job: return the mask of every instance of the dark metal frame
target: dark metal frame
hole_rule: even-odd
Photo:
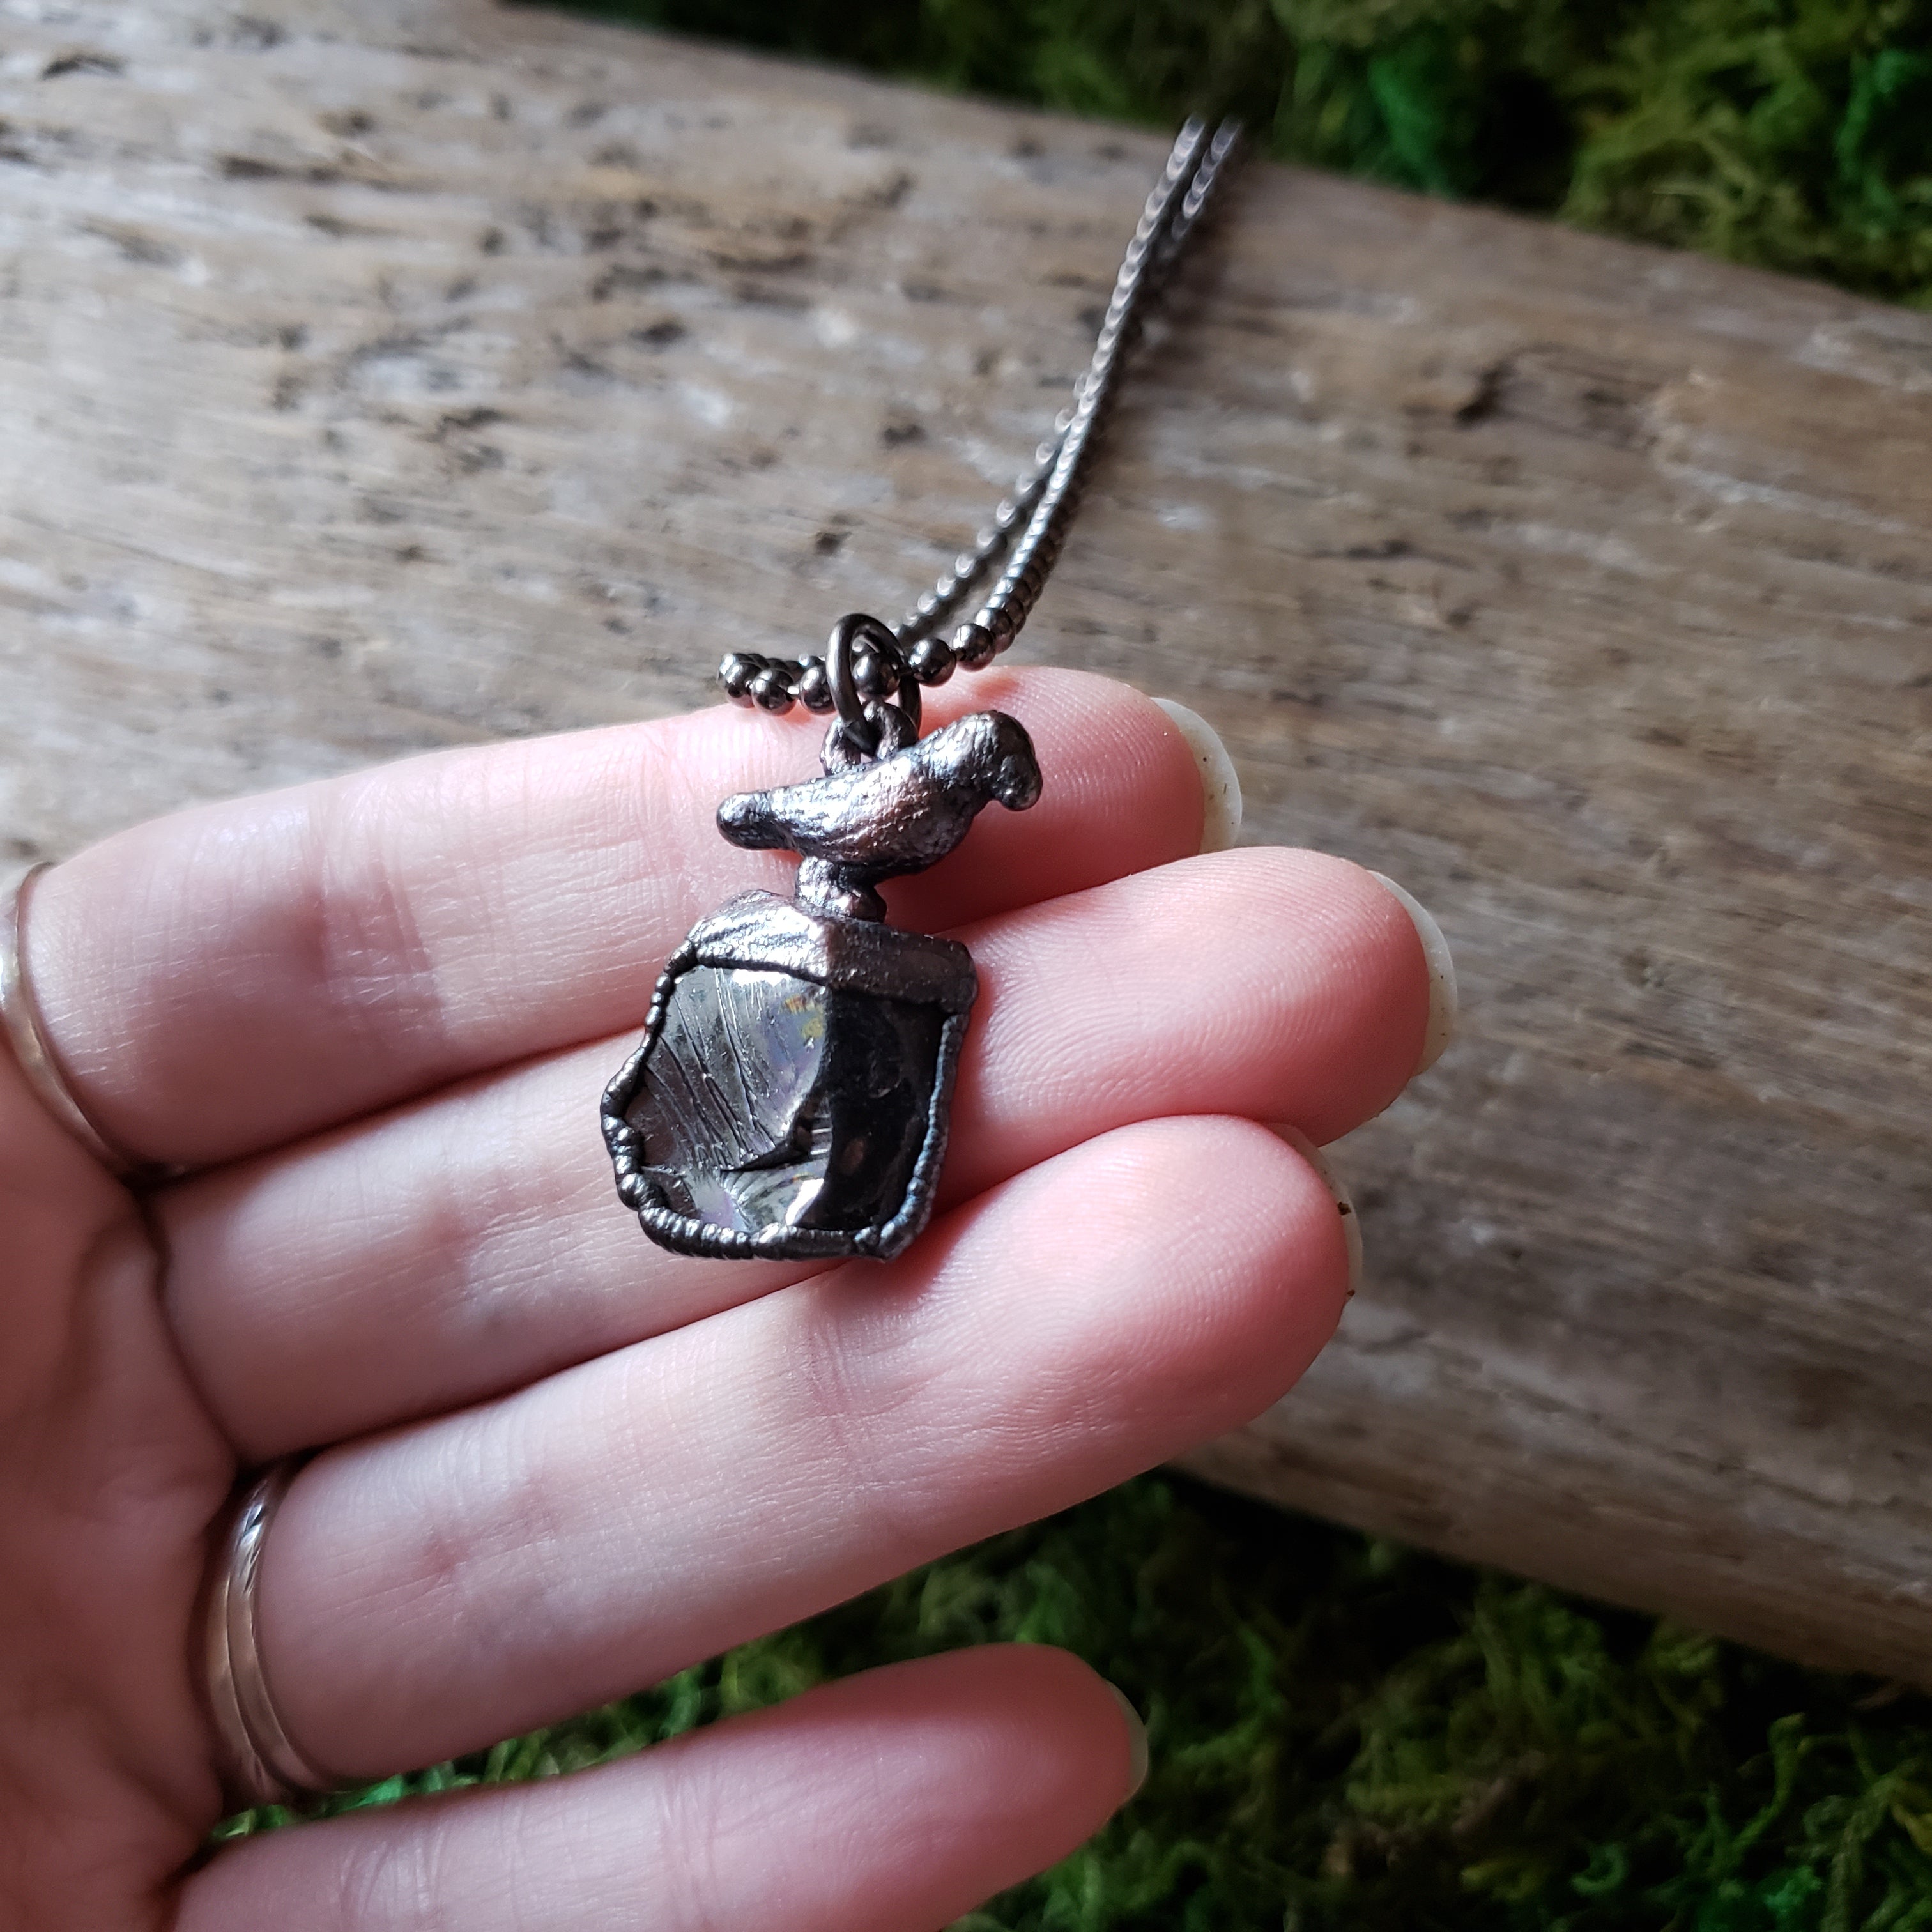
[[[694,928],[667,964],[656,986],[641,1043],[606,1090],[601,1112],[603,1131],[615,1169],[618,1194],[655,1240],[674,1252],[720,1258],[892,1259],[916,1239],[931,1216],[947,1143],[950,1099],[978,980],[968,952],[958,942],[860,920],[813,914],[776,896],[756,890],[739,895]],[[776,1223],[752,1233],[698,1220],[671,1207],[649,1172],[640,1133],[627,1120],[681,976],[698,966],[776,971],[830,988],[938,1006],[944,1014],[925,1134],[901,1205],[888,1220],[855,1229],[811,1228]]]

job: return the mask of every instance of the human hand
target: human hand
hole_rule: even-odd
[[[137,1202],[60,1129],[0,1048],[0,1160],[8,1341],[0,1364],[4,1922],[42,1932],[368,1932],[932,1928],[1072,1850],[1130,1794],[1138,1736],[1100,1678],[1064,1653],[1004,1646],[874,1671],[598,1769],[529,1786],[479,1788],[245,1840],[190,1870],[221,1801],[190,1658],[208,1534],[241,1467],[314,1448],[267,1538],[259,1597],[265,1669],[287,1728],[310,1759],[357,1780],[442,1759],[610,1699],[997,1530],[1060,1508],[1253,1416],[1291,1385],[1332,1329],[1350,1284],[1345,1225],[1316,1168],[1270,1122],[1326,1142],[1385,1107],[1421,1060],[1431,1006],[1424,950],[1400,902],[1358,868],[1311,854],[1251,849],[1201,857],[1196,766],[1166,716],[1124,687],[1071,673],[999,670],[974,682],[1033,732],[1048,789],[1024,819],[992,812],[941,867],[888,888],[896,922],[964,938],[980,970],[938,1214],[900,1261],[832,1268],[686,1259],[656,1250],[615,1200],[596,1119],[600,1090],[640,1028],[659,964],[694,920],[738,886],[783,882],[785,860],[733,850],[712,828],[718,799],[809,770],[818,730],[724,708],[651,724],[452,753],[158,821],[106,841],[38,880],[25,932],[31,988],[68,1083],[100,1130],[130,1154],[188,1172]]]

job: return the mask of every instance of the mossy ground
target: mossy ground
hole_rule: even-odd
[[[1166,124],[1190,109],[1240,112],[1275,154],[1430,192],[1502,202],[1593,227],[1838,282],[1891,300],[1932,302],[1932,0],[578,0],[578,9],[1102,116]]]
[[[821,1617],[708,1663],[622,1704],[454,1765],[335,1802],[340,1810],[417,1790],[573,1769],[874,1664],[997,1638],[1064,1645],[1120,1684],[1148,1716],[1154,1770],[1142,1796],[1073,1858],[963,1922],[965,1932],[1848,1932],[1932,1924],[1932,1717],[1924,1703],[1867,1682],[1804,1672],[1669,1624],[1609,1610],[1156,1476],[937,1564]]]
[[[1154,1771],[1142,1796],[1081,1853],[968,1921],[972,1932],[1897,1932],[1932,1924],[1932,1706],[1869,1682],[1803,1672],[1668,1624],[1612,1612],[1159,1478],[1147,1478],[1045,1523],[993,1540],[604,1712],[340,1802],[344,1808],[459,1782],[520,1778],[583,1766],[870,1665],[993,1638],[1064,1644],[1120,1684],[1150,1717]],[[1921,304],[1932,302],[1932,0],[635,0],[584,9],[1100,116],[1166,123],[1192,106],[1242,111],[1276,153],[1441,194],[1483,198]]]

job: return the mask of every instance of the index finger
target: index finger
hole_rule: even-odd
[[[648,724],[442,753],[245,801],[202,807],[117,835],[43,875],[34,893],[24,942],[42,1021],[69,1082],[95,1124],[142,1160],[197,1167],[274,1146],[466,1075],[640,1023],[661,964],[694,920],[736,889],[788,884],[789,860],[728,846],[713,823],[720,797],[802,776],[815,767],[820,726],[721,707]],[[1203,802],[1195,758],[1162,710],[1127,687],[1082,673],[1000,670],[934,695],[937,719],[995,704],[1019,717],[1036,739],[1047,788],[1024,817],[988,810],[960,850],[928,874],[890,889],[896,918],[914,926],[950,926],[1190,855],[1198,847]]]

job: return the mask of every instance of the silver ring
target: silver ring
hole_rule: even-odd
[[[325,1769],[298,1748],[286,1730],[268,1686],[260,1646],[257,1604],[261,1558],[266,1533],[304,1457],[290,1456],[270,1466],[238,1493],[216,1546],[206,1598],[204,1660],[208,1706],[220,1752],[224,1796],[235,1809],[280,1804],[343,1789],[356,1782]]]
[[[117,1178],[127,1178],[141,1171],[141,1164],[128,1157],[96,1128],[68,1086],[40,1022],[24,960],[23,929],[29,886],[50,866],[44,861],[28,869],[10,891],[0,922],[0,1014],[16,1060],[34,1092],[50,1114],[103,1166]]]

